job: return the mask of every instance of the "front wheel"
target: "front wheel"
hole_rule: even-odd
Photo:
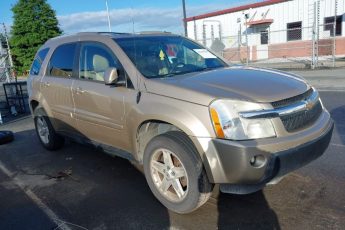
[[[173,131],[155,137],[149,142],[145,150],[144,157],[144,166],[145,176],[151,190],[158,200],[169,209],[178,213],[188,213],[193,211],[205,203],[209,198],[212,192],[213,185],[209,182],[199,155],[190,139],[181,132]]]

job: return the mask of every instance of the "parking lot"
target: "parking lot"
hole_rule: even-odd
[[[249,195],[232,195],[219,193],[217,186],[209,202],[198,210],[188,215],[181,215],[170,212],[154,198],[141,172],[129,162],[120,158],[111,157],[93,148],[68,141],[63,149],[55,152],[46,151],[40,144],[35,132],[32,117],[26,117],[19,119],[0,127],[1,130],[11,130],[15,132],[15,141],[9,144],[0,146],[0,229],[218,229],[343,229],[345,225],[345,118],[345,91],[326,89],[320,93],[325,105],[331,113],[336,124],[330,146],[323,156],[309,165],[287,176],[277,185],[267,187],[262,191]]]

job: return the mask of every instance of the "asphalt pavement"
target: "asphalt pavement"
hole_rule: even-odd
[[[335,69],[329,69],[309,70],[311,69],[305,70],[299,70],[289,71],[291,72],[302,76],[313,86],[320,90],[325,91],[329,90],[334,91],[344,91],[345,89],[345,68],[337,68]]]
[[[344,229],[345,221],[345,92],[338,88],[318,87],[323,101],[336,123],[330,146],[322,157],[301,169],[290,174],[278,184],[264,188],[263,191],[248,195],[232,195],[220,193],[217,186],[209,202],[191,214],[181,215],[171,212],[159,203],[151,193],[141,172],[126,160],[109,156],[95,149],[68,141],[62,150],[50,153],[41,146],[35,134],[32,117],[24,117],[0,127],[1,130],[11,130],[15,132],[15,141],[6,145],[0,145],[0,229],[163,229],[324,229]]]

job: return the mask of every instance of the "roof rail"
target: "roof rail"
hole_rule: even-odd
[[[113,32],[80,32],[76,34],[79,35],[93,35],[97,34],[102,35],[107,35],[111,36],[118,35],[122,35],[131,34],[129,33]]]
[[[73,36],[73,34],[62,34],[60,35],[59,35],[55,37],[49,39],[48,41],[57,39],[67,37]]]
[[[142,31],[140,32],[137,33],[143,35],[148,34],[173,34],[171,32],[163,31]]]
[[[75,34],[80,35],[85,35],[90,34],[90,35],[99,33],[97,32],[79,32]]]
[[[107,35],[130,35],[131,33],[117,32],[98,32],[98,34]]]

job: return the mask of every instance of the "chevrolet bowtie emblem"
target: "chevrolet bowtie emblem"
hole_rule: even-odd
[[[314,106],[314,102],[313,102],[310,100],[306,100],[305,103],[306,110],[311,110]]]

